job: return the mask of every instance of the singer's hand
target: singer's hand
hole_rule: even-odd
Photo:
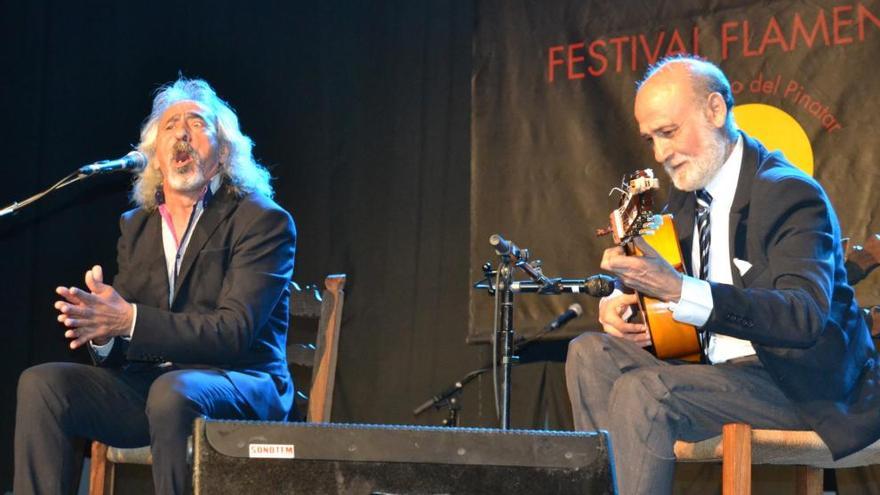
[[[601,268],[611,272],[618,276],[625,286],[629,287],[641,293],[667,302],[672,301],[676,302],[681,298],[682,275],[664,259],[642,238],[636,238],[635,245],[642,252],[644,256],[627,256],[621,247],[610,248],[605,250],[601,264]]]
[[[70,348],[75,349],[91,341],[99,346],[105,344],[114,336],[129,335],[133,316],[133,306],[126,301],[109,285],[103,283],[103,272],[101,266],[97,265],[85,273],[85,283],[90,292],[74,287],[58,287],[55,292],[64,298],[64,301],[57,301],[54,306],[60,313],[57,318],[67,329],[64,336],[70,340]]]
[[[636,293],[626,294],[621,293],[620,295],[605,297],[600,300],[599,307],[599,321],[602,325],[605,332],[611,335],[629,340],[643,347],[651,344],[651,340],[649,335],[647,326],[640,323],[630,323],[624,320],[623,316],[630,306],[638,303],[638,297]]]

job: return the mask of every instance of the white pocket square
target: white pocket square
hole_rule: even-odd
[[[744,276],[749,270],[752,266],[752,264],[745,260],[742,260],[737,258],[733,258],[733,263],[737,268],[740,274],[740,276]]]

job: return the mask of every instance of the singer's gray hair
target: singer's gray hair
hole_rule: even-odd
[[[221,99],[206,81],[199,79],[188,79],[181,76],[178,80],[162,86],[157,90],[153,101],[152,110],[141,130],[140,139],[137,149],[146,155],[148,162],[146,167],[136,176],[131,197],[132,202],[148,210],[157,208],[157,192],[163,181],[161,172],[154,165],[159,119],[170,106],[181,101],[194,101],[204,106],[213,116],[220,146],[228,149],[228,159],[220,167],[220,172],[238,195],[256,192],[270,198],[274,195],[270,182],[271,176],[267,169],[255,160],[252,153],[253,141],[241,132],[238,117],[228,103]]]

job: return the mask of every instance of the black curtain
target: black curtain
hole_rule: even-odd
[[[470,77],[474,7],[471,1],[281,2],[115,2],[108,0],[76,2],[36,1],[3,3],[0,7],[0,109],[4,152],[0,164],[0,207],[31,195],[84,163],[123,155],[138,139],[138,128],[149,111],[153,89],[177,76],[204,77],[238,110],[244,131],[256,141],[255,155],[273,171],[278,202],[293,213],[299,232],[295,279],[319,282],[326,273],[343,272],[349,274],[333,418],[338,421],[437,424],[445,412],[431,411],[415,419],[410,411],[417,405],[489,358],[487,348],[466,345],[469,291]],[[81,285],[84,270],[98,263],[114,274],[118,215],[126,209],[130,177],[120,174],[91,179],[60,191],[12,216],[0,217],[0,311],[4,323],[0,343],[6,355],[0,362],[0,491],[11,487],[15,385],[23,368],[49,360],[88,361],[85,351],[69,352],[52,308],[56,285]],[[513,425],[565,427],[571,425],[558,363],[525,365],[515,371]],[[489,376],[471,384],[463,397],[462,425],[491,426],[496,422]]]

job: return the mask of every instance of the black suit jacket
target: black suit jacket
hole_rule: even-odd
[[[247,401],[257,418],[277,420],[285,419],[291,407],[294,389],[286,364],[286,336],[288,323],[289,285],[293,270],[295,247],[295,227],[289,214],[268,198],[255,193],[239,197],[224,183],[207,205],[192,234],[176,279],[174,298],[169,307],[169,285],[163,248],[160,213],[139,208],[124,213],[120,221],[121,233],[117,248],[119,271],[112,285],[127,301],[137,304],[137,315],[132,340],[116,339],[110,355],[100,364],[113,367],[133,362],[172,362],[179,367],[208,367],[221,369]]]
[[[770,153],[757,141],[744,134],[743,162],[730,215],[730,251],[733,257],[752,263],[743,276],[731,261],[734,285],[711,283],[714,308],[704,330],[751,341],[762,363],[805,421],[823,438],[836,459],[861,449],[880,437],[880,375],[877,364],[877,354],[846,277],[838,220],[826,194],[817,182],[793,166],[778,152]],[[693,240],[695,194],[672,190],[667,210],[674,214],[674,221],[684,253],[690,253]],[[690,255],[685,254],[685,265],[691,265]]]

